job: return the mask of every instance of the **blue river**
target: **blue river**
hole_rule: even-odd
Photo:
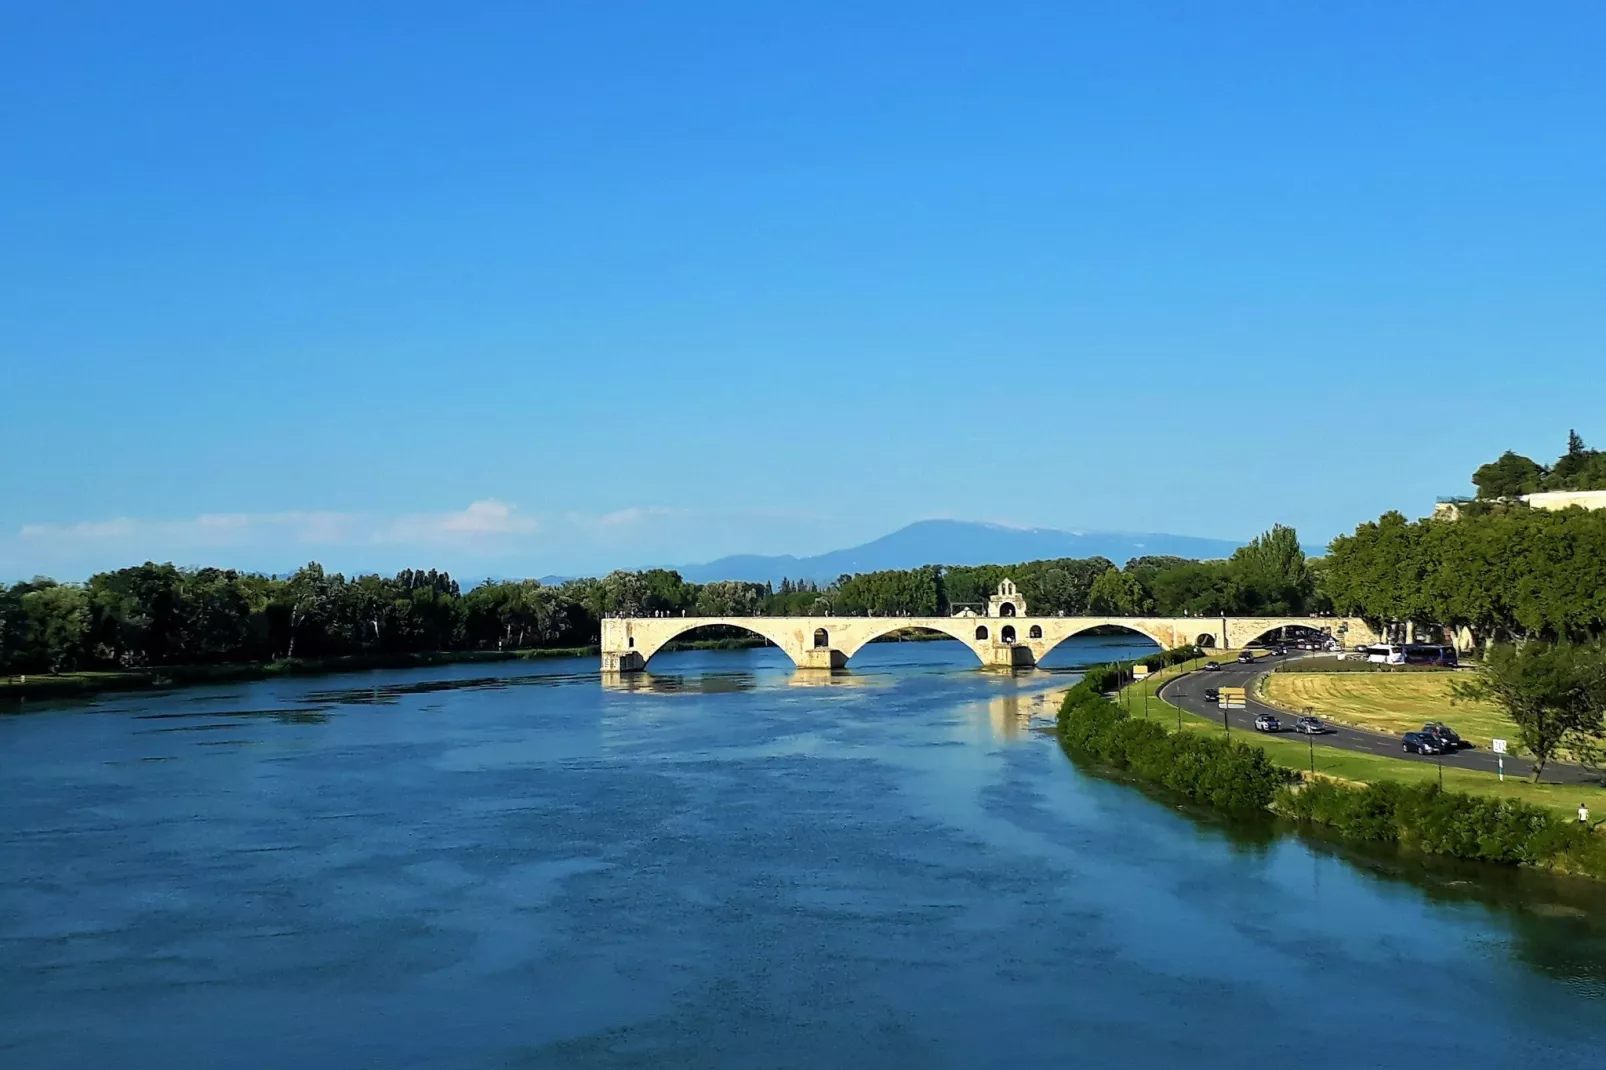
[[[1081,638],[1059,649],[1060,670],[984,673],[957,643],[873,644],[843,674],[797,675],[776,650],[663,653],[647,675],[607,687],[587,659],[500,663],[271,681],[36,706],[0,718],[0,1067],[31,1068],[909,1067],[1136,1066],[1173,1067],[1606,1066],[1606,894],[1587,882],[1353,851],[1262,822],[1232,824],[1071,764],[1048,732],[1055,693],[1076,679],[1068,668],[1130,654],[1120,639]]]

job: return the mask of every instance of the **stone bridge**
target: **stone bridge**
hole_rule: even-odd
[[[665,644],[689,631],[717,624],[758,634],[782,650],[798,668],[840,668],[868,642],[899,630],[917,628],[943,633],[967,645],[985,667],[1033,666],[1062,641],[1094,628],[1112,626],[1146,636],[1164,649],[1194,644],[1222,649],[1238,649],[1282,627],[1298,627],[1340,636],[1347,645],[1380,641],[1371,628],[1359,619],[1323,617],[1033,617],[1015,614],[1016,603],[1024,610],[1024,601],[995,598],[987,616],[913,617],[671,617],[606,618],[600,623],[603,672],[639,672]]]

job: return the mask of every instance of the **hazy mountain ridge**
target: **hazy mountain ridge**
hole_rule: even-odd
[[[915,567],[928,564],[969,565],[1018,562],[1051,558],[1104,556],[1119,565],[1134,557],[1160,554],[1203,559],[1227,557],[1243,543],[1234,541],[1160,533],[1071,532],[1047,528],[1019,529],[984,523],[950,520],[920,521],[859,546],[802,558],[791,555],[733,555],[703,564],[679,566],[677,570],[689,582],[706,582],[723,579],[779,583],[783,577],[828,583],[843,574]]]

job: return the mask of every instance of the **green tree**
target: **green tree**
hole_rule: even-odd
[[[328,625],[338,602],[338,588],[345,586],[341,574],[328,575],[319,563],[311,562],[296,571],[283,586],[282,595],[287,611],[287,638],[285,653],[286,658],[295,658],[298,641],[302,643],[304,657],[308,646],[314,647],[312,653],[321,653]]]
[[[26,619],[22,609],[21,600],[27,589],[23,584],[8,586],[0,585],[0,673],[9,675],[18,671],[23,667],[25,651]]]
[[[762,603],[764,595],[763,585],[739,581],[715,581],[701,586],[698,596],[697,611],[701,616],[732,617],[754,616]]]
[[[84,656],[91,622],[88,595],[84,589],[76,586],[52,584],[23,595],[20,601],[27,628],[27,644],[31,660],[46,667],[52,674],[77,667]]]
[[[1478,489],[1478,499],[1512,498],[1540,490],[1547,471],[1531,459],[1508,450],[1497,460],[1481,466],[1474,472],[1472,480]]]
[[[1295,529],[1278,524],[1233,553],[1229,561],[1229,568],[1244,604],[1239,609],[1240,613],[1291,614],[1305,612],[1314,583]]]
[[[945,603],[941,570],[933,565],[909,570],[887,570],[853,575],[840,580],[833,600],[839,612],[852,615],[867,614],[882,616],[901,615],[934,616]]]
[[[1453,682],[1455,699],[1488,701],[1500,706],[1516,725],[1520,742],[1534,757],[1533,781],[1538,781],[1544,769],[1563,746],[1590,753],[1603,735],[1603,713],[1606,709],[1606,653],[1599,645],[1547,644],[1532,642],[1521,645],[1497,644],[1488,651],[1475,679]]]
[[[1155,612],[1161,615],[1172,616],[1188,615],[1192,616],[1223,615],[1234,611],[1238,598],[1229,567],[1225,561],[1193,561],[1163,569],[1155,573],[1149,582],[1155,602]]]
[[[1569,432],[1567,450],[1552,467],[1543,484],[1545,490],[1582,490],[1601,489],[1598,485],[1606,472],[1606,455],[1601,451],[1589,449],[1580,435],[1574,430]]]
[[[1136,576],[1112,567],[1099,576],[1093,583],[1089,598],[1089,609],[1093,614],[1118,616],[1139,616],[1148,614],[1152,608],[1152,599]]]

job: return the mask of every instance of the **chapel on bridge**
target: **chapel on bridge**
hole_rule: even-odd
[[[1005,578],[999,585],[996,593],[989,597],[987,616],[992,617],[1013,617],[1026,615],[1026,604],[1012,580]]]

